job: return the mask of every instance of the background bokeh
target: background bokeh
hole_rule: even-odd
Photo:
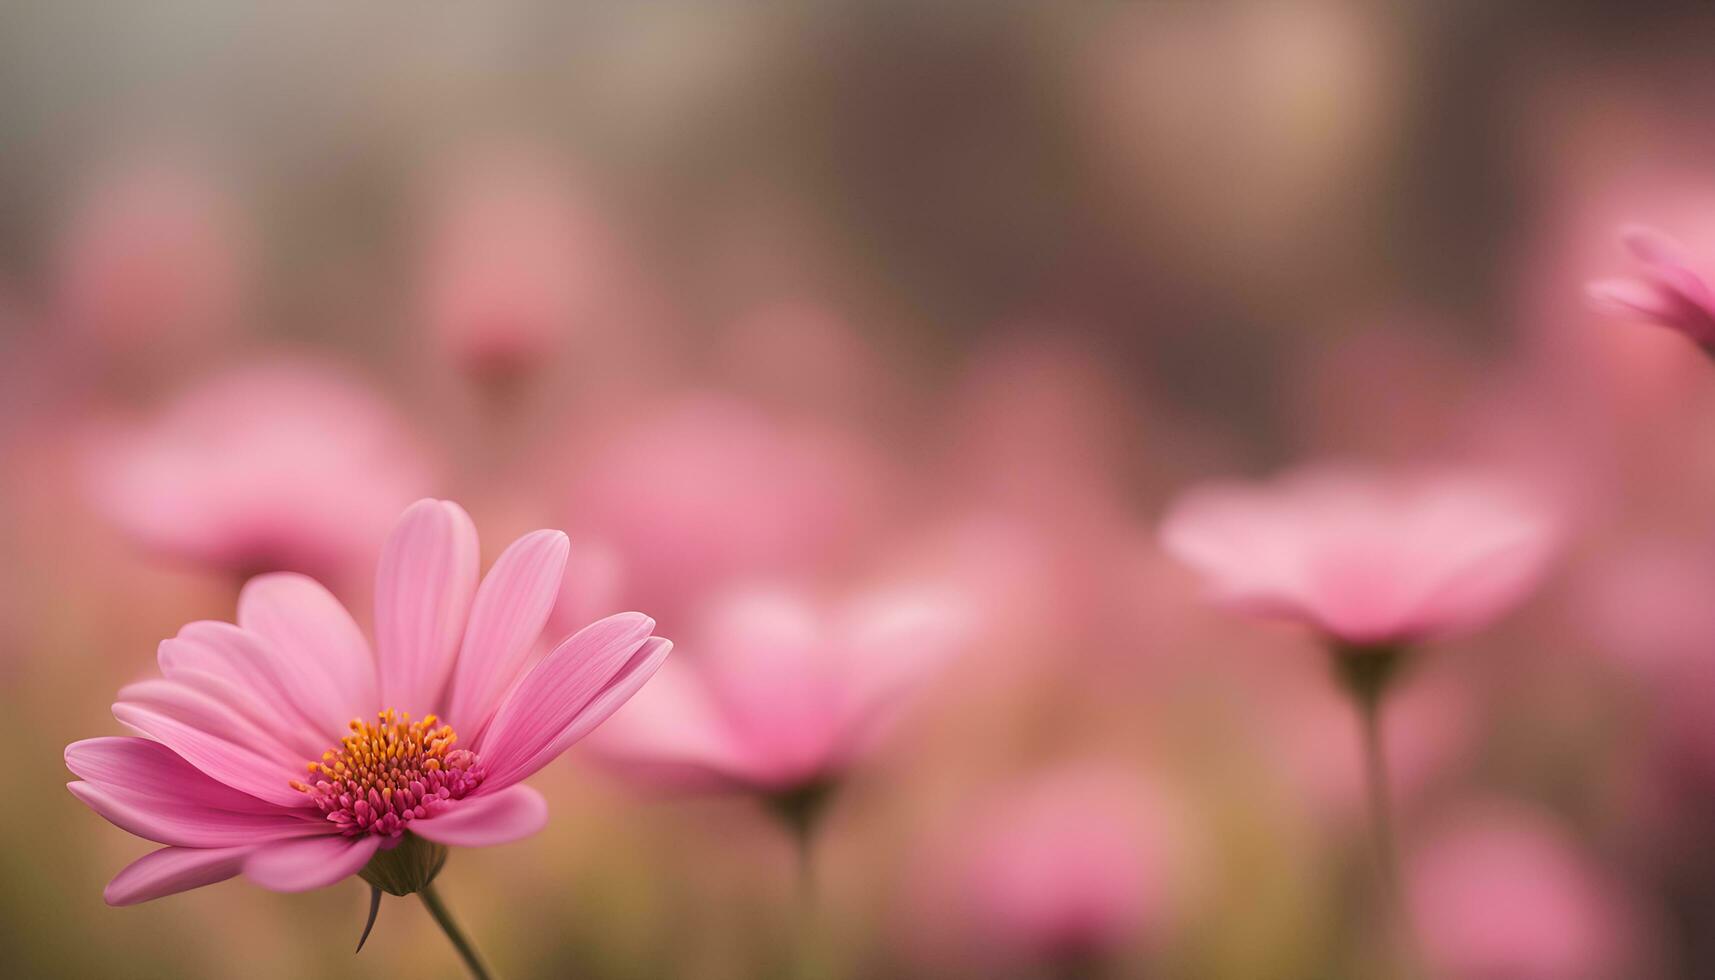
[[[148,846],[102,821],[63,790],[65,743],[120,730],[107,705],[185,621],[229,618],[241,576],[277,567],[310,571],[364,611],[379,541],[405,503],[428,493],[461,501],[481,529],[486,559],[528,528],[565,527],[574,549],[556,631],[629,607],[650,612],[687,657],[699,607],[727,587],[765,579],[837,595],[882,584],[958,593],[976,628],[835,799],[817,849],[818,969],[843,977],[1042,976],[1060,888],[1115,975],[1275,980],[1367,976],[1363,802],[1354,725],[1307,637],[1219,616],[1154,541],[1161,508],[1187,484],[1319,458],[1476,462],[1537,483],[1570,514],[1568,543],[1541,593],[1492,631],[1430,650],[1389,716],[1409,893],[1428,949],[1492,950],[1520,980],[1715,976],[1715,374],[1682,337],[1589,312],[1581,284],[1625,267],[1614,229],[1644,220],[1715,256],[1715,76],[1707,5],[1604,3],[846,3],[126,4],[22,1],[0,5],[0,735],[8,750],[0,838],[0,970],[28,977],[458,976],[456,964],[418,905],[390,899],[363,955],[350,955],[367,897],[357,882],[298,896],[227,883],[128,909],[105,907],[102,884]],[[792,846],[754,800],[640,795],[578,747],[536,780],[554,806],[550,828],[526,842],[453,856],[442,889],[503,976],[745,978],[786,972],[799,916]]]

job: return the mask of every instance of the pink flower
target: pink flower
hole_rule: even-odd
[[[1493,807],[1468,813],[1421,848],[1410,860],[1408,896],[1425,951],[1436,976],[1476,980],[1582,980],[1641,975],[1626,968],[1632,916],[1613,885],[1554,824],[1537,815],[1510,807]]]
[[[1113,964],[1132,947],[1157,945],[1181,923],[1201,885],[1202,853],[1174,799],[1164,788],[1113,765],[1092,762],[1068,765],[1021,779],[974,800],[925,837],[902,908],[904,937],[928,959],[954,954],[968,966],[973,959],[993,968],[1023,970],[1048,964]]]
[[[173,158],[138,159],[93,184],[63,230],[56,260],[58,314],[74,335],[124,353],[145,353],[166,342],[194,341],[234,326],[243,315],[251,278],[247,239],[239,209],[225,187],[207,171]]]
[[[137,903],[243,875],[268,889],[291,892],[330,886],[405,845],[487,846],[516,840],[540,830],[548,816],[542,795],[521,784],[626,702],[660,666],[671,644],[651,634],[655,621],[638,613],[617,614],[580,630],[532,666],[530,655],[557,593],[569,543],[561,531],[534,531],[509,546],[478,585],[478,539],[468,515],[452,502],[421,500],[404,512],[387,543],[377,571],[375,655],[347,610],[323,587],[303,575],[277,572],[250,580],[239,600],[237,623],[193,622],[159,647],[160,677],[121,689],[114,717],[147,737],[92,738],[66,747],[72,793],[121,829],[166,845],[120,871],[104,892],[110,905]]]
[[[1616,316],[1642,320],[1677,330],[1701,345],[1715,344],[1715,292],[1701,276],[1691,268],[1681,246],[1666,236],[1650,228],[1634,226],[1623,231],[1622,241],[1632,256],[1645,266],[1640,277],[1594,281],[1587,286],[1587,295],[1597,308]]]
[[[880,530],[885,466],[858,440],[839,428],[786,423],[745,403],[710,394],[688,397],[606,433],[584,458],[587,463],[573,479],[570,506],[576,536],[599,539],[613,547],[624,566],[628,591],[669,616],[734,580],[810,575],[847,561]]]
[[[97,434],[86,479],[95,506],[119,528],[147,548],[168,556],[239,575],[272,570],[295,570],[340,580],[372,561],[398,512],[430,485],[429,466],[401,420],[357,380],[327,366],[297,361],[280,361],[250,366],[216,376],[184,392],[154,420]]]
[[[451,359],[466,372],[482,378],[506,378],[523,372],[556,353],[570,333],[590,317],[593,297],[607,271],[598,222],[581,208],[567,185],[566,174],[538,150],[514,146],[471,151],[437,179],[426,209],[419,289],[420,311],[428,328]]]
[[[773,797],[834,782],[882,733],[903,702],[956,649],[963,634],[962,617],[952,603],[924,594],[874,594],[830,606],[784,590],[753,588],[736,591],[715,602],[696,629],[688,657],[679,658],[591,743],[621,773],[657,787],[687,791],[737,789]]]
[[[1221,603],[1253,614],[1301,622],[1344,644],[1366,646],[1415,641],[1480,627],[1520,601],[1538,583],[1557,538],[1556,523],[1546,509],[1509,485],[1472,473],[1385,473],[1319,466],[1300,470],[1261,485],[1216,484],[1193,490],[1174,504],[1160,528],[1164,548],[1201,574]]]

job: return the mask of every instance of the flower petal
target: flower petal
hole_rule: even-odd
[[[256,720],[265,710],[252,695],[221,678],[199,671],[177,672],[172,679],[152,678],[127,685],[118,692],[117,702],[151,708],[224,740],[247,748],[287,769],[296,769],[299,763],[316,755],[315,742],[302,737],[270,730]],[[283,735],[294,739],[290,745],[281,739]]]
[[[216,848],[193,848],[167,847],[152,852],[129,865],[111,880],[104,890],[104,900],[111,906],[128,906],[226,880],[238,874],[246,857],[254,848],[248,846]]]
[[[113,736],[83,740],[67,746],[64,754],[68,769],[82,779],[98,786],[119,790],[150,799],[246,813],[278,813],[277,807],[212,779],[158,741],[139,737]]]
[[[337,726],[371,713],[379,703],[375,663],[368,642],[346,608],[321,583],[298,573],[273,573],[252,578],[243,588],[238,603],[238,624],[243,628],[271,640],[288,661],[298,665],[320,685],[326,685],[320,703],[331,712],[332,724]]]
[[[675,658],[665,664],[643,689],[591,736],[587,744],[597,758],[628,777],[646,785],[678,791],[708,791],[761,786],[772,788],[774,778],[767,761],[746,752],[714,705],[691,661]]]
[[[548,821],[548,804],[540,793],[528,786],[513,785],[498,792],[461,801],[430,818],[411,822],[409,831],[428,840],[445,845],[475,847],[496,845],[516,841],[540,831]]]
[[[479,558],[477,533],[468,515],[453,502],[424,499],[411,506],[400,519],[383,550],[377,573],[375,608],[378,663],[382,704],[420,716],[438,709],[465,626],[477,580]]]
[[[638,613],[613,616],[591,625],[562,644],[516,685],[496,714],[480,753],[488,771],[481,792],[492,792],[523,779],[536,772],[614,712],[655,673],[672,647],[667,640],[648,636],[654,621]]]
[[[202,848],[245,845],[267,840],[325,834],[329,825],[324,821],[278,809],[268,814],[235,812],[152,799],[124,791],[101,787],[89,782],[75,781],[66,784],[71,793],[102,817],[127,832],[161,844]]]
[[[561,530],[539,530],[519,538],[496,561],[478,588],[454,673],[446,716],[460,733],[474,742],[489,721],[502,696],[518,678],[555,604],[569,552],[569,540]]]
[[[338,695],[326,681],[318,678],[295,658],[287,656],[272,641],[233,624],[215,621],[199,621],[185,625],[175,637],[160,644],[157,660],[165,677],[175,679],[189,670],[219,677],[246,695],[246,704],[255,720],[301,754],[314,755],[343,735],[350,717],[341,717],[329,705]]]
[[[278,892],[295,892],[312,890],[334,884],[360,871],[379,848],[381,837],[371,834],[355,837],[329,835],[268,843],[255,848],[243,864],[244,875],[258,885]]]
[[[307,795],[291,788],[289,781],[298,775],[279,762],[203,730],[154,706],[121,702],[113,706],[113,714],[120,722],[164,743],[176,753],[205,774],[235,789],[271,803],[287,807],[305,807],[314,805]]]

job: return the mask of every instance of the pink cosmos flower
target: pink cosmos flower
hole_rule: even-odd
[[[1163,547],[1202,575],[1220,602],[1253,614],[1301,622],[1346,645],[1373,646],[1414,641],[1477,628],[1518,603],[1538,582],[1557,539],[1556,524],[1548,510],[1514,487],[1473,472],[1384,473],[1345,468],[1313,466],[1260,485],[1215,484],[1192,490],[1174,504],[1160,526]]]
[[[243,367],[214,377],[184,392],[155,419],[141,424],[116,425],[95,435],[87,466],[87,482],[94,505],[121,530],[151,551],[233,574],[292,569],[328,579],[344,579],[373,559],[399,511],[428,488],[431,468],[401,419],[356,379],[335,368],[305,361],[283,360]]]
[[[1632,913],[1615,886],[1551,821],[1518,807],[1496,805],[1471,810],[1423,846],[1409,861],[1409,899],[1434,975],[1473,980],[1578,980],[1643,975],[1627,968]]]
[[[162,344],[206,339],[212,333],[233,327],[242,316],[252,277],[247,237],[239,208],[226,188],[210,172],[177,159],[154,157],[134,160],[93,183],[63,229],[55,261],[57,314],[71,334],[112,350],[133,354],[146,353]]]
[[[962,617],[952,601],[921,593],[871,594],[830,605],[784,589],[744,588],[717,600],[694,630],[690,656],[678,659],[637,699],[591,742],[622,775],[671,791],[740,790],[775,798],[834,782],[881,735],[905,698],[955,651],[963,635]]]
[[[716,395],[694,395],[610,431],[588,450],[586,465],[573,477],[568,513],[574,516],[573,534],[608,542],[622,560],[629,592],[668,616],[685,609],[731,581],[816,574],[848,560],[881,529],[886,466],[861,440],[838,428],[787,422],[740,401]]]
[[[1014,967],[1051,963],[1109,962],[1136,943],[1153,944],[1163,939],[1186,910],[1199,861],[1188,827],[1166,792],[1118,767],[1088,762],[1049,771],[1008,786],[986,799],[932,841],[906,926],[914,934],[931,922],[933,934],[919,937],[926,946],[946,946],[949,930],[979,957]]]
[[[533,647],[557,594],[569,543],[561,531],[535,531],[509,546],[478,585],[478,536],[466,512],[450,502],[423,499],[404,512],[387,543],[376,574],[375,653],[342,604],[314,580],[289,572],[251,579],[240,597],[236,623],[192,622],[159,647],[160,677],[122,688],[113,715],[146,737],[107,737],[75,742],[65,750],[73,794],[121,829],[165,845],[119,872],[104,892],[109,904],[127,906],[240,875],[271,890],[292,892],[324,887],[361,871],[376,887],[402,894],[426,884],[446,855],[438,847],[495,845],[531,835],[546,823],[546,801],[523,783],[629,699],[658,668],[671,648],[644,614],[623,613],[589,625],[532,665]]]
[[[1715,345],[1715,293],[1701,275],[1694,271],[1682,247],[1666,235],[1646,227],[1634,226],[1623,230],[1622,240],[1629,253],[1645,267],[1639,277],[1601,280],[1588,284],[1586,293],[1597,308],[1616,316],[1642,320],[1677,330],[1702,346]]]
[[[494,146],[468,152],[437,178],[426,207],[418,299],[425,324],[451,359],[463,370],[482,379],[503,379],[520,374],[554,353],[572,331],[591,315],[593,298],[608,270],[601,237],[602,225],[573,195],[565,172],[540,150],[519,146]]]

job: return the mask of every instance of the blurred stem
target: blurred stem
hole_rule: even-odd
[[[833,782],[819,781],[776,794],[766,800],[769,807],[792,839],[796,866],[797,884],[794,938],[795,975],[804,980],[827,975],[819,954],[818,931],[818,896],[814,852],[817,828],[835,787]]]
[[[485,966],[471,941],[461,930],[431,883],[418,893],[422,901],[457,951],[471,975],[479,980],[492,980],[492,975]]]
[[[1353,699],[1359,716],[1369,814],[1380,902],[1383,908],[1386,933],[1404,963],[1406,976],[1416,976],[1416,948],[1402,884],[1382,717],[1385,699],[1407,656],[1399,646],[1371,647],[1337,647],[1334,652],[1336,672],[1342,684]]]

